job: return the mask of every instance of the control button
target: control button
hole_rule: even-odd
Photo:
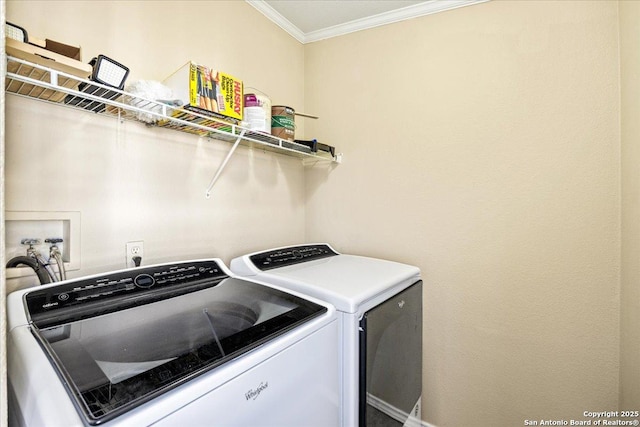
[[[298,250],[294,250],[293,249],[292,254],[295,259],[301,259],[303,258],[303,254]]]
[[[59,301],[65,301],[69,299],[69,295],[66,293],[61,293],[63,294],[59,294],[57,298],[58,298]]]
[[[149,288],[154,285],[155,281],[155,279],[151,276],[147,274],[141,274],[137,276],[136,276],[134,280],[134,282],[137,287],[144,288]]]

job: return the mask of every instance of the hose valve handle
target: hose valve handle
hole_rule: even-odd
[[[45,241],[47,243],[51,243],[55,245],[55,244],[60,243],[64,241],[62,238],[46,238]]]
[[[41,241],[40,239],[32,238],[25,238],[21,240],[21,244],[24,245],[29,245],[31,248],[33,245],[37,245],[41,243]]]

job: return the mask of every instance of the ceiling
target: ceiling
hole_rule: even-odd
[[[308,43],[374,27],[473,4],[489,0],[442,0],[414,1],[392,0],[245,0],[302,43]]]

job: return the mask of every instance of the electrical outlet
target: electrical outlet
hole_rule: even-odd
[[[134,267],[136,266],[133,260],[134,257],[140,257],[143,261],[144,257],[144,241],[134,241],[126,243],[126,255],[125,262],[126,267]]]

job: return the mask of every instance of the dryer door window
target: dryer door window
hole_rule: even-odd
[[[422,281],[418,281],[412,286],[365,313],[360,323],[360,396],[359,423],[360,427],[369,427],[381,425],[399,427],[410,425],[412,421],[420,420],[420,409],[422,374]]]

